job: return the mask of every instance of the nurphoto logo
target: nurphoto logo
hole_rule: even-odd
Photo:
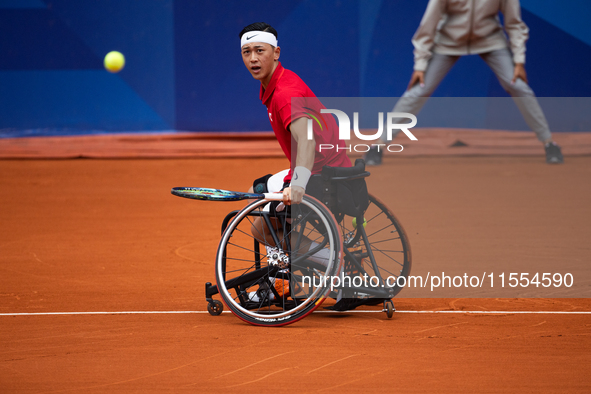
[[[391,141],[393,137],[393,130],[401,130],[410,140],[415,141],[419,140],[409,131],[417,124],[417,119],[415,115],[409,113],[397,112],[388,112],[386,116],[386,138],[382,138],[384,131],[384,112],[378,112],[378,130],[373,134],[362,134],[359,130],[359,117],[358,112],[353,112],[353,132],[358,139],[364,141],[378,141],[382,140]],[[402,145],[398,144],[372,143],[374,144],[360,144],[348,145],[344,147],[335,146],[331,144],[319,144],[319,151],[335,149],[342,150],[353,151],[362,153],[370,151],[371,146],[376,146],[379,152],[385,147],[389,152],[400,152],[404,149]],[[339,139],[345,141],[351,141],[351,123],[349,117],[345,112],[335,109],[320,109],[321,114],[329,113],[335,115],[338,121],[339,127]],[[308,140],[313,140],[313,120],[308,118],[307,127],[307,136]],[[403,123],[398,123],[409,118],[411,122]],[[315,120],[319,123],[317,117],[313,116]],[[309,107],[305,109],[311,110]]]

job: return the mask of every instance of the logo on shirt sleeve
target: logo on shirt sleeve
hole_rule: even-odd
[[[273,122],[272,115],[271,111],[270,113],[269,111],[268,115],[271,122]]]

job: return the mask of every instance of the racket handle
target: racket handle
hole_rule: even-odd
[[[283,194],[281,193],[263,193],[265,199],[271,201],[282,201],[283,199]]]

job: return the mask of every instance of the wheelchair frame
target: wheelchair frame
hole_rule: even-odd
[[[277,326],[292,323],[304,317],[320,306],[326,297],[331,296],[352,300],[351,309],[359,305],[376,305],[381,303],[389,319],[395,310],[392,299],[401,289],[386,282],[385,274],[395,277],[409,275],[412,263],[410,244],[401,224],[383,203],[369,194],[370,205],[364,213],[355,218],[356,226],[346,224],[346,216],[336,210],[336,183],[364,178],[371,174],[364,169],[364,163],[357,160],[355,167],[341,169],[342,176],[322,177],[323,196],[321,202],[306,195],[301,209],[309,210],[311,229],[322,227],[326,233],[333,233],[316,246],[300,255],[290,248],[292,242],[300,246],[302,235],[305,231],[301,230],[295,240],[288,237],[292,226],[295,206],[282,212],[266,212],[260,207],[267,204],[266,200],[255,201],[243,209],[230,212],[224,219],[221,227],[222,235],[216,260],[216,286],[209,282],[205,283],[205,293],[209,314],[220,315],[224,306],[221,302],[213,299],[214,295],[219,293],[226,304],[238,317],[254,325]],[[252,223],[254,217],[264,221],[268,229],[274,228],[272,221],[280,221],[283,234],[282,240],[274,230],[270,232],[277,256],[273,257],[271,253],[261,253],[260,243],[255,236],[251,251],[254,255],[251,266],[243,269],[248,272],[230,279],[226,278],[227,250],[234,231],[237,235],[245,234],[245,230],[235,231],[242,221]],[[340,275],[349,274],[349,285],[341,284],[330,289],[326,286],[300,299],[292,294],[291,299],[278,293],[272,284],[279,279],[289,280],[290,286],[296,286],[297,269],[313,273],[317,276],[324,274]],[[333,261],[325,266],[312,261],[314,256],[330,242],[335,243],[329,246],[335,250]],[[388,243],[388,249],[372,246],[371,241],[384,229],[386,238],[380,238],[376,243]],[[352,274],[366,278],[365,286],[350,286]],[[251,296],[246,290],[255,287],[265,290],[263,296]],[[375,227],[379,230],[368,234],[365,225],[368,213],[371,226],[380,221]],[[378,280],[376,285],[367,286],[367,276]],[[389,256],[390,252],[401,253],[402,260]],[[399,250],[389,250],[393,241],[396,245]],[[385,268],[385,263],[394,265],[396,269]],[[235,291],[236,296],[230,295],[230,290]],[[287,250],[280,250],[284,243]]]

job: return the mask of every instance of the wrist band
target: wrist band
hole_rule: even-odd
[[[293,172],[291,181],[290,186],[301,186],[305,191],[308,181],[311,176],[311,171],[305,167],[301,166],[296,166]]]

